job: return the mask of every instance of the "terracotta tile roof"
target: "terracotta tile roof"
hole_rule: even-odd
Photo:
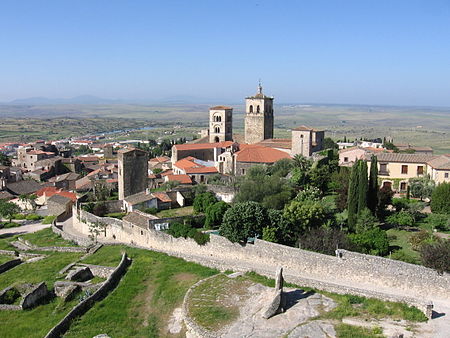
[[[77,198],[76,194],[70,192],[62,189],[59,189],[55,187],[44,187],[36,192],[36,196],[41,196],[45,195],[46,197],[50,197],[54,195],[58,195],[63,196],[75,202]]]
[[[75,158],[83,162],[95,162],[100,160],[99,157],[95,156],[80,156]]]
[[[275,148],[291,149],[292,147],[292,139],[266,139],[255,144],[268,147]]]
[[[273,163],[282,159],[287,158],[291,158],[291,156],[285,152],[267,147],[256,145],[247,145],[241,150],[236,153],[237,157],[236,160],[240,162],[265,163]]]
[[[167,170],[159,174],[163,177],[168,175],[172,175],[173,174],[173,170],[172,169],[168,169],[170,170]]]
[[[152,194],[161,201],[164,202],[170,202],[172,201],[168,195],[166,194],[168,193],[162,192],[156,192]]]
[[[413,163],[426,163],[431,160],[437,157],[433,155],[419,154],[394,153],[378,153],[380,154],[376,154],[378,162],[390,162]],[[370,160],[370,156],[366,159]]]
[[[153,162],[162,163],[169,162],[170,160],[170,158],[166,156],[161,156],[163,157],[157,157],[150,159],[149,158],[149,162]]]
[[[217,172],[217,169],[213,166],[208,166],[204,165],[201,163],[199,163],[197,159],[191,156],[184,158],[176,162],[173,166],[182,170],[186,172],[186,174],[203,173],[213,173]]]
[[[204,149],[225,148],[230,147],[235,142],[231,141],[222,141],[224,142],[212,143],[195,143],[174,145],[173,147],[177,150],[187,150]]]
[[[294,131],[313,131],[317,132],[322,130],[319,130],[312,128],[309,127],[304,125],[302,125],[298,127],[291,129]]]
[[[226,106],[221,105],[217,105],[219,106],[215,106],[208,109],[213,110],[229,110],[234,108]]]
[[[450,156],[442,155],[440,156],[428,161],[428,163],[431,167],[435,169],[446,170],[450,170]]]
[[[188,174],[193,174],[210,173],[216,173],[218,172],[216,167],[200,167],[196,168],[192,167],[194,168],[189,168],[184,171]]]
[[[191,179],[188,175],[183,175],[184,174],[180,175],[167,175],[167,180],[170,181],[177,181],[181,183],[179,184],[192,184],[192,180]]]

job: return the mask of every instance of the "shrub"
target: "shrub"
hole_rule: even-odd
[[[450,272],[450,240],[440,240],[433,243],[427,243],[421,246],[420,252],[422,263],[425,266],[436,270],[440,273],[446,272]]]
[[[444,214],[440,214],[432,213],[427,216],[426,221],[433,228],[444,231],[449,231],[450,229],[450,215]]]
[[[13,215],[12,214],[12,218],[16,220],[22,220],[26,219],[26,215],[18,213],[17,213]]]
[[[3,227],[6,228],[12,228],[21,226],[21,224],[14,222],[5,222],[4,224],[3,222]]]
[[[42,222],[42,224],[51,224],[56,218],[56,216],[50,215],[49,216],[45,216]]]
[[[416,259],[407,253],[403,250],[398,250],[394,252],[393,252],[390,257],[392,259],[402,261],[407,263],[416,264],[418,264],[417,263]]]
[[[157,213],[158,213],[158,209],[153,207],[149,208],[145,208],[141,210],[145,213],[146,213],[154,215]]]
[[[388,253],[389,247],[389,243],[386,232],[378,228],[375,228],[361,233],[351,234],[348,236],[351,242],[354,246],[356,250],[362,253],[374,255],[384,256]]]
[[[435,213],[446,214],[450,214],[450,183],[445,183],[445,182],[438,185],[433,192],[431,196],[431,210]]]
[[[408,212],[403,210],[401,211],[393,214],[387,217],[386,220],[389,224],[396,226],[404,227],[407,226],[412,226],[414,223],[414,217]]]
[[[26,220],[29,220],[34,221],[42,219],[42,216],[35,214],[30,214],[26,216]]]
[[[345,233],[339,229],[333,228],[329,228],[319,227],[321,228],[312,229],[301,236],[300,236],[298,241],[300,248],[317,252],[330,255],[335,255],[335,251],[337,248],[346,249],[350,249],[349,241]]]
[[[9,290],[3,295],[3,303],[8,304],[14,304],[17,299],[22,295],[20,293],[17,289],[13,288]]]
[[[209,242],[210,238],[209,234],[205,234],[199,231],[194,228],[189,224],[185,224],[179,223],[176,222],[171,224],[169,229],[166,232],[176,238],[182,237],[186,238],[190,238],[194,239],[197,244],[202,245],[207,244],[205,243]]]
[[[431,233],[425,230],[421,230],[421,231],[414,234],[410,237],[409,242],[414,250],[420,250],[421,246],[426,243],[430,243],[434,241],[435,240],[435,236]]]
[[[97,216],[102,217],[107,213],[107,208],[105,203],[100,202],[100,203],[95,204],[95,205],[93,209],[93,214]]]

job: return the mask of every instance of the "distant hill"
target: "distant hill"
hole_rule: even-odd
[[[42,97],[37,97],[18,99],[8,102],[3,103],[1,104],[14,105],[41,105],[64,104],[107,104],[122,103],[122,100],[106,99],[89,95],[83,95],[70,98],[56,98],[54,99]]]

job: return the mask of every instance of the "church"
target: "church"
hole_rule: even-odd
[[[243,142],[238,142],[233,135],[233,108],[226,106],[214,106],[209,109],[209,128],[201,133],[202,137],[193,143],[174,145],[172,149],[172,164],[175,174],[182,175],[189,175],[195,182],[206,182],[207,176],[219,173],[223,174],[244,175],[249,167],[259,164],[270,165],[281,159],[290,158],[298,154],[310,158],[314,153],[323,149],[324,131],[302,126],[292,129],[291,139],[279,139],[273,138],[274,132],[274,111],[273,107],[274,97],[263,94],[263,88],[259,82],[256,95],[245,97],[245,121]]]

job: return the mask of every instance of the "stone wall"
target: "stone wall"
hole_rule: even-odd
[[[53,232],[61,236],[63,239],[75,242],[77,245],[84,246],[89,246],[93,244],[93,241],[88,237],[76,236],[65,232],[59,228],[57,227],[55,222],[53,222],[51,227]]]
[[[20,304],[23,310],[24,309],[29,309],[34,307],[38,304],[44,299],[48,297],[49,293],[46,285],[45,282],[41,282],[41,283],[34,287],[26,294],[24,296]]]
[[[124,274],[128,265],[129,265],[130,261],[124,253],[121,260],[121,261],[114,271],[111,274],[101,287],[90,296],[78,304],[55,326],[48,332],[45,338],[58,338],[62,336],[69,328],[72,321],[76,318],[83,315],[85,313],[92,307],[94,303],[106,297],[109,292],[115,288]]]
[[[234,189],[227,186],[213,185],[209,185],[208,183],[207,187],[207,191],[214,193],[217,198],[228,203],[231,203],[234,198],[235,194],[235,193]]]
[[[253,244],[242,245],[230,242],[224,237],[211,235],[210,242],[203,246],[197,245],[193,239],[175,238],[163,232],[122,225],[122,227],[112,226],[107,228],[104,235],[98,239],[105,243],[123,243],[162,252],[204,265],[224,270],[245,271],[252,270],[271,277],[277,266],[283,266],[287,281],[324,290],[341,293],[350,293],[389,300],[425,303],[429,300],[450,300],[450,274],[439,275],[436,271],[420,266],[384,258],[340,250],[340,257],[330,256],[258,240]],[[74,227],[79,231],[86,234],[86,226],[74,216]],[[403,295],[408,295],[408,300]]]

